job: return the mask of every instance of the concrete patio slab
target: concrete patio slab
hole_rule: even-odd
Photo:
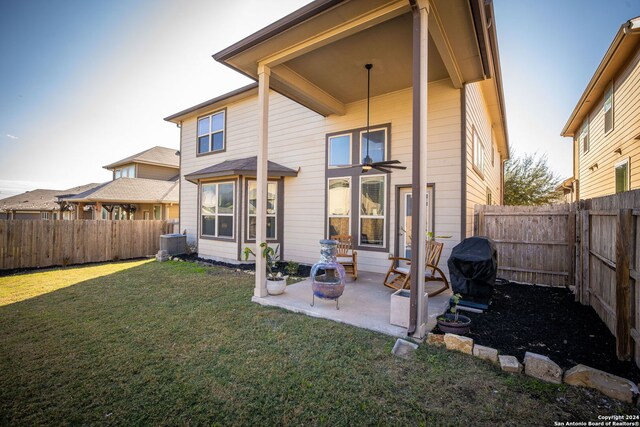
[[[315,306],[311,306],[312,299],[311,280],[307,279],[298,283],[287,286],[285,293],[277,296],[253,297],[252,301],[265,306],[279,307],[294,312],[347,324],[397,337],[407,337],[407,329],[390,324],[390,296],[395,291],[383,285],[384,274],[359,271],[358,280],[348,279],[342,296],[339,301],[340,310],[336,310],[336,301],[315,299]],[[448,308],[451,292],[447,291],[428,299],[428,328],[429,332],[436,324],[436,317],[440,315]]]

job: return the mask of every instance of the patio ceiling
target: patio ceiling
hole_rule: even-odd
[[[216,54],[213,58],[257,80],[259,67],[269,67],[271,74],[270,87],[322,115],[344,114],[345,104],[366,98],[366,62],[375,65],[372,74],[372,96],[412,87],[412,56],[413,42],[411,6],[409,0],[319,0]],[[429,19],[429,42],[428,81],[434,81],[449,77],[455,87],[461,87],[461,83],[485,79],[491,71],[482,57],[482,46],[476,33],[471,3],[467,0],[431,0]]]

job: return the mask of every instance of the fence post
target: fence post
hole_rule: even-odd
[[[622,209],[618,211],[616,231],[616,345],[616,350],[618,359],[625,360],[630,358],[632,344],[630,335],[631,331],[630,266],[632,220],[632,209]]]
[[[581,271],[582,271],[581,278],[581,290],[580,301],[582,304],[589,305],[590,274],[590,210],[583,210],[581,214]]]
[[[575,245],[576,241],[576,213],[572,208],[567,212],[568,218],[567,216],[568,221],[567,224],[568,228],[567,233],[568,255],[569,264],[568,269],[568,276],[567,287],[572,286],[576,286],[575,279],[576,255]]]

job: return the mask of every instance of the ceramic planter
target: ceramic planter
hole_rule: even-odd
[[[470,327],[471,319],[466,316],[459,314],[457,322],[455,320],[455,314],[448,313],[443,315],[445,319],[441,319],[442,315],[437,319],[437,323],[440,330],[445,333],[450,333],[460,335],[464,335],[469,332]]]
[[[285,292],[286,286],[286,278],[282,277],[276,278],[266,278],[266,284],[267,292],[271,295],[279,295]]]

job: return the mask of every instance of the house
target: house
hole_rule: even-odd
[[[239,262],[244,248],[264,241],[280,245],[282,258],[310,264],[319,260],[319,240],[338,233],[352,234],[361,271],[385,272],[390,254],[410,257],[416,273],[412,275],[412,317],[409,333],[424,333],[423,301],[417,297],[424,285],[424,256],[428,230],[444,243],[442,268],[454,244],[472,233],[474,205],[502,202],[503,164],[509,153],[501,75],[492,2],[482,0],[317,0],[214,55],[214,59],[258,82],[183,110],[164,119],[181,128],[180,226],[202,257]],[[263,259],[257,258],[255,298],[265,297]],[[387,170],[375,170],[370,161],[399,161]],[[365,163],[348,169],[342,165]],[[368,96],[368,72],[370,76],[370,100]]]
[[[59,202],[68,205],[75,213],[75,219],[111,219],[115,220],[134,219],[143,220],[158,219],[173,219],[178,218],[179,212],[178,181],[180,162],[180,153],[174,149],[157,146],[105,166],[114,175],[112,180],[79,193],[59,196]]]
[[[62,209],[61,215],[61,206],[58,202],[58,196],[62,194],[72,195],[89,190],[96,187],[101,184],[94,183],[63,190],[37,189],[6,198],[0,200],[0,219],[42,219],[46,220],[71,219],[71,213]]]
[[[592,198],[640,188],[640,109],[638,103],[640,96],[640,16],[628,21],[621,26],[570,116],[561,133],[562,136],[573,138],[573,200]]]

